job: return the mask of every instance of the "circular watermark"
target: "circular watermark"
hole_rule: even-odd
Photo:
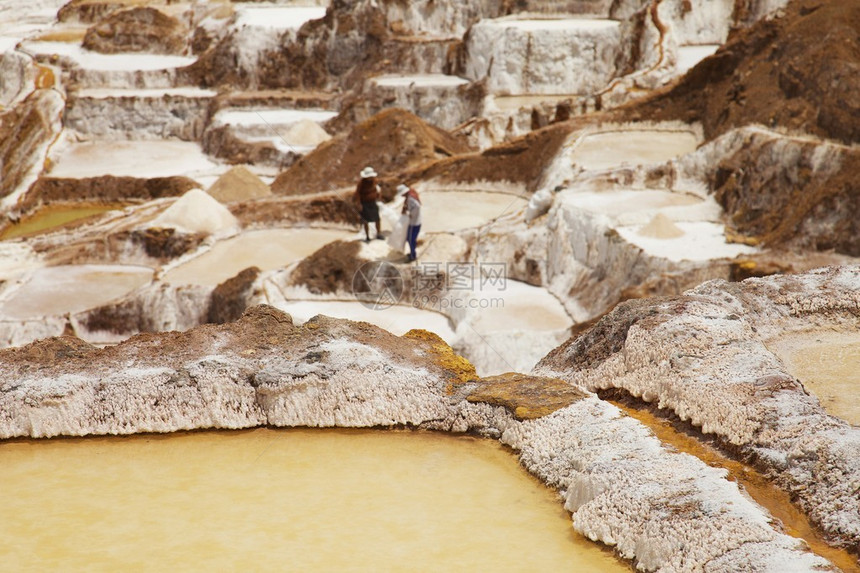
[[[403,295],[404,285],[403,277],[397,267],[384,261],[370,261],[362,264],[354,274],[352,282],[352,293],[365,307],[375,310],[384,310],[398,303]]]

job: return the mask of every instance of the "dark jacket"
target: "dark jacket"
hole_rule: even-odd
[[[378,200],[379,196],[379,188],[376,181],[376,178],[362,178],[357,185],[356,190],[356,200],[362,202],[369,202]]]

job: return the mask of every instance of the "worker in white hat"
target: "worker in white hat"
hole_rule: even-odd
[[[422,206],[420,198],[416,190],[404,184],[400,184],[397,188],[397,194],[404,197],[402,213],[408,215],[408,225],[406,238],[410,248],[409,260],[414,261],[417,259],[416,246],[422,223],[421,214],[421,210]]]
[[[379,211],[377,201],[380,195],[380,189],[376,179],[378,174],[372,167],[368,166],[363,169],[360,173],[360,179],[357,185],[354,200],[358,205],[366,237],[366,242],[370,242],[369,229],[369,223],[375,223],[377,240],[382,238]]]

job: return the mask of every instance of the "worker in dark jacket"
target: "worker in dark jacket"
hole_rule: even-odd
[[[380,194],[380,190],[376,178],[378,175],[372,167],[365,167],[360,173],[360,180],[357,185],[354,199],[359,208],[360,213],[362,220],[367,242],[370,242],[369,229],[369,223],[375,223],[376,231],[376,239],[382,239],[379,212],[377,201]]]

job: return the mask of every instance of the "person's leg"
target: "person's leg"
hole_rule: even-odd
[[[382,238],[380,218],[377,218],[375,223],[376,229],[376,236],[379,240],[380,239]]]
[[[408,228],[407,235],[410,251],[409,259],[413,261],[417,259],[417,254],[416,250],[417,242],[417,238],[420,231],[421,225],[411,226],[411,224]]]
[[[366,238],[366,239],[369,243],[370,240],[369,233],[369,224],[367,221],[363,221],[363,227],[365,232]]]

